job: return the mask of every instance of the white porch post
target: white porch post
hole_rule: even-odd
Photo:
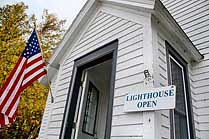
[[[154,64],[153,66],[154,56],[154,47],[156,46],[153,46],[152,30],[151,21],[151,13],[150,16],[144,24],[144,36],[143,40],[144,40],[143,44],[144,46],[144,50],[143,52],[144,56],[145,70],[148,70],[151,75],[153,75],[154,71],[153,73]],[[148,112],[143,112],[143,139],[158,139],[159,137],[159,128],[157,122],[160,119],[157,119],[158,115],[157,117],[158,113],[155,111],[146,111]],[[146,84],[144,84],[144,88],[154,88],[154,80],[150,81]]]

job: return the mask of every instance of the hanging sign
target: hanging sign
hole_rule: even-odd
[[[173,85],[170,86],[158,88],[155,88],[142,91],[135,91],[128,93],[125,97],[124,108],[124,112],[144,111],[158,110],[167,109],[174,109],[175,107],[176,99],[175,101],[176,95],[176,87]]]

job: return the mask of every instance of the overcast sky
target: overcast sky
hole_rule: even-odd
[[[87,0],[0,0],[0,6],[2,7],[3,5],[16,3],[19,2],[24,2],[27,6],[28,4],[29,8],[27,11],[29,15],[33,14],[33,13],[39,18],[40,18],[43,12],[43,9],[48,9],[50,13],[55,13],[59,19],[66,19],[67,21],[67,28],[71,24],[73,20],[81,9],[83,5],[84,5]]]

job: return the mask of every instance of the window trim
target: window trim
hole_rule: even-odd
[[[187,103],[188,100],[186,98],[187,94],[185,93],[187,92],[185,79],[185,75],[186,73],[184,71],[185,67],[178,62],[171,54],[167,54],[169,55],[169,68],[171,65],[171,61],[170,61],[171,59],[181,68],[183,81],[184,82],[183,86],[184,94],[185,107],[186,113],[185,117],[186,115],[187,126],[187,130],[189,131],[187,131],[189,138],[189,139],[191,138],[190,136],[191,132],[190,134],[191,131],[190,128],[191,128],[189,123],[190,119],[189,121],[188,105],[188,101]],[[179,111],[174,109],[173,111],[172,109],[172,115],[174,118],[174,112],[180,113]],[[175,124],[173,120],[173,131],[175,128]],[[171,75],[171,68],[169,69],[170,73],[170,79],[172,78]],[[174,133],[174,139],[175,137],[175,131]],[[170,81],[171,85],[172,84],[171,82],[173,81]]]
[[[193,112],[192,105],[192,100],[190,87],[188,71],[188,65],[187,63],[178,53],[168,42],[169,41],[165,41],[167,62],[167,66],[168,72],[167,71],[168,79],[168,83],[171,84],[170,72],[170,62],[169,55],[173,57],[175,61],[177,61],[182,67],[183,65],[183,71],[184,75],[183,78],[185,82],[185,92],[189,92],[187,93],[186,94],[186,98],[185,96],[186,102],[186,106],[188,111],[187,112],[189,122],[188,120],[189,127],[190,133],[189,132],[190,139],[195,139],[196,137],[195,128]],[[175,135],[174,128],[175,130],[174,124],[175,126],[174,119],[174,114],[171,109],[170,112],[170,121],[171,125],[170,132],[171,139],[174,139],[174,133]]]

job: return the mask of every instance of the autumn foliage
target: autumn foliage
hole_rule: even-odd
[[[30,34],[33,29],[36,22],[36,18],[35,15],[29,16],[26,12],[27,6],[23,3],[19,3],[12,5],[6,5],[0,8],[0,65],[0,89],[6,80],[10,72],[14,67],[25,46],[26,46],[26,42]],[[22,92],[21,97],[20,103],[18,107],[18,115],[16,121],[12,124],[0,129],[0,139],[32,139],[37,138],[40,127],[41,121],[43,114],[48,93],[48,88],[42,85],[36,81],[32,85]],[[50,13],[46,10],[44,10],[41,22],[36,25],[37,30],[39,35],[42,48],[44,52],[44,59],[48,60],[53,51],[56,47],[61,39],[65,30],[64,29],[65,20],[59,20],[55,15]]]

